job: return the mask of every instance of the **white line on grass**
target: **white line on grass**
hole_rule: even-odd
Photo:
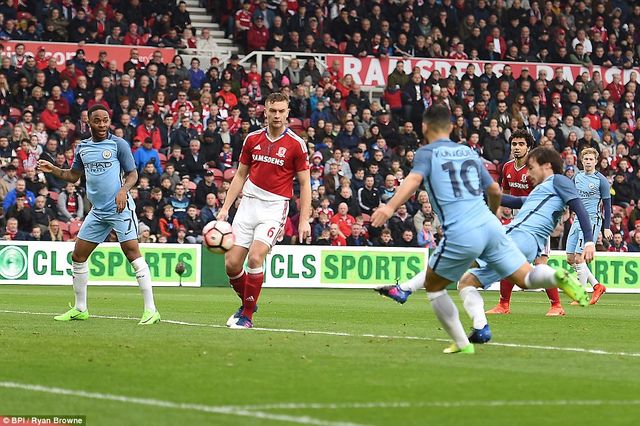
[[[507,400],[465,400],[460,401],[436,401],[414,402],[402,401],[350,403],[282,403],[235,406],[229,406],[226,408],[231,408],[251,410],[303,410],[314,409],[321,410],[354,409],[399,408],[453,408],[476,407],[503,407],[510,406],[514,407],[523,406],[605,406],[609,405],[620,406],[631,406],[640,405],[640,400],[526,400],[515,400],[511,401]]]
[[[0,388],[17,389],[35,392],[39,392],[58,395],[78,397],[100,400],[104,400],[163,408],[219,414],[264,419],[307,425],[328,426],[365,426],[359,424],[343,422],[334,422],[321,420],[306,416],[295,416],[285,415],[249,410],[243,408],[227,406],[211,406],[196,404],[182,403],[146,398],[131,397],[119,395],[91,392],[38,385],[18,383],[7,381],[0,381]]]
[[[448,339],[419,336],[386,335],[374,334],[357,334],[345,332],[318,331],[310,330],[282,329],[255,327],[251,330],[280,333],[319,335],[384,339],[415,340],[421,341],[450,342]],[[632,352],[615,352],[597,349],[580,348],[549,346],[510,343],[491,342],[484,345],[525,349],[529,349],[581,353],[596,355],[634,357],[640,358],[640,353]],[[180,325],[194,327],[204,327],[226,329],[227,327],[223,325],[196,323],[174,320],[167,320],[163,319],[162,322],[176,325]],[[0,310],[0,313],[15,314],[38,315],[52,316],[57,314],[51,313],[5,310]],[[139,321],[139,318],[99,315],[91,315],[92,318],[120,320]]]

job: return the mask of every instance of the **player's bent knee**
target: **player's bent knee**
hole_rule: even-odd
[[[79,254],[74,251],[72,254],[72,262],[77,263],[83,263],[87,261],[88,260],[88,256]]]
[[[458,282],[457,284],[457,288],[459,291],[467,287],[480,287],[480,284],[477,279],[473,274],[469,273],[465,273]]]

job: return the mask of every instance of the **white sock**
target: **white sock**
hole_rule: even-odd
[[[578,277],[578,279],[583,288],[586,288],[586,286],[588,278],[590,272],[586,263],[582,262],[583,263],[576,263],[574,264],[574,268],[577,273]]]
[[[145,310],[150,310],[155,312],[156,308],[154,302],[152,285],[150,271],[148,265],[143,257],[140,257],[131,262],[131,264],[135,272],[135,273],[138,284],[143,297]]]
[[[557,287],[557,282],[555,278],[555,270],[551,267],[545,264],[540,264],[533,267],[533,269],[529,272],[525,278],[525,284],[526,288],[531,289],[536,289],[541,288],[545,289]]]
[[[459,292],[460,297],[462,298],[464,307],[467,313],[473,322],[473,327],[476,329],[482,329],[488,322],[485,313],[483,299],[476,287],[469,286],[462,289]]]
[[[426,275],[426,270],[424,270],[419,273],[407,281],[399,284],[400,288],[404,291],[409,291],[414,292],[424,288],[425,281]]]
[[[73,280],[72,278],[75,295],[75,308],[81,311],[87,310],[87,290],[89,271],[87,262],[72,262]]]
[[[589,271],[588,277],[587,279],[589,283],[592,286],[596,286],[594,285],[600,284],[591,271]]]
[[[436,314],[436,315],[446,332],[451,336],[458,348],[463,348],[470,344],[460,320],[457,308],[448,294],[446,290],[436,292],[427,292],[427,295]]]

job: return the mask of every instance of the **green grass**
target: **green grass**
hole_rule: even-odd
[[[541,293],[515,293],[510,316],[490,317],[495,342],[557,348],[551,349],[490,345],[476,346],[476,355],[441,355],[447,335],[440,329],[424,295],[415,296],[403,307],[375,295],[371,290],[314,290],[264,289],[256,319],[256,327],[349,333],[345,336],[252,330],[229,330],[221,326],[239,304],[231,289],[155,288],[156,300],[164,319],[182,321],[203,326],[164,323],[142,328],[134,320],[93,318],[86,322],[56,323],[51,316],[0,312],[0,381],[59,388],[212,407],[296,403],[322,404],[404,402],[405,408],[356,407],[250,408],[267,416],[291,416],[292,423],[283,419],[199,411],[192,407],[160,407],[27,390],[0,387],[0,414],[85,414],[89,425],[268,425],[301,423],[334,425],[340,422],[374,425],[508,425],[599,425],[636,424],[640,409],[640,343],[638,339],[638,311],[640,296],[606,294],[597,306],[585,308],[569,306],[565,300],[566,318],[546,318],[547,298]],[[70,287],[0,286],[0,310],[60,313],[74,296]],[[89,288],[90,313],[98,315],[138,318],[142,314],[141,298],[136,288]],[[599,349],[608,353],[602,355],[564,350],[560,348]],[[483,293],[488,308],[497,300],[497,293]],[[461,403],[462,407],[434,406],[433,402]],[[462,311],[465,328],[470,323]]]

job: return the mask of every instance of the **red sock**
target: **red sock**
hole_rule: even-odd
[[[262,287],[264,274],[261,268],[255,268],[260,271],[256,273],[248,272],[246,283],[244,290],[243,307],[243,315],[251,319],[253,315]]]
[[[549,299],[550,303],[551,301],[551,306],[555,306],[560,305],[560,299],[559,292],[557,288],[550,288],[545,290]]]
[[[503,304],[509,305],[512,292],[514,285],[510,282],[507,280],[501,280],[500,283],[500,303]]]
[[[237,276],[233,278],[229,278],[230,285],[231,285],[238,296],[242,301],[244,297],[244,291],[247,279],[247,275],[243,269],[241,273]]]

